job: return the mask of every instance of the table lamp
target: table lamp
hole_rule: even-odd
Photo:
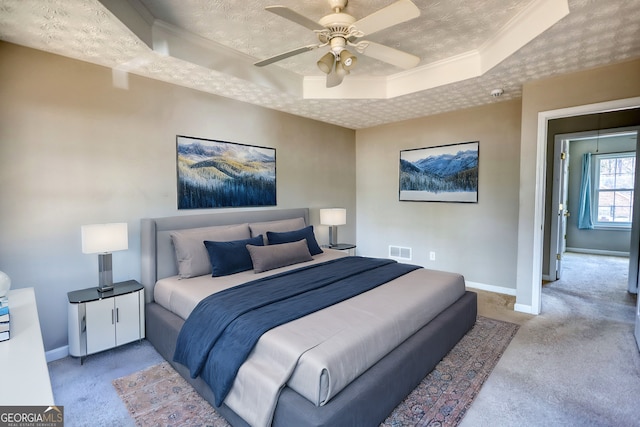
[[[92,254],[97,253],[99,260],[99,279],[98,292],[105,292],[113,289],[112,264],[112,256],[111,252],[128,249],[128,234],[127,223],[111,223],[107,224],[101,224],[85,225],[81,227],[82,237],[82,252],[86,254]]]
[[[325,208],[320,210],[320,221],[321,225],[326,225],[330,226],[329,231],[329,246],[332,247],[336,246],[338,244],[337,233],[337,226],[346,224],[346,209],[342,208]]]

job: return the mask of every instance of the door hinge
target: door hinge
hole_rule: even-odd
[[[562,258],[561,254],[557,254],[556,259],[557,257],[557,259],[559,262]]]
[[[561,160],[566,160],[566,152],[561,152],[561,155],[560,156]]]

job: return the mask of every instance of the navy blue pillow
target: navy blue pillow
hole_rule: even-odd
[[[302,229],[293,231],[283,232],[273,232],[267,231],[267,239],[269,244],[278,244],[295,242],[304,239],[306,239],[310,254],[313,255],[317,255],[323,252],[315,238],[312,224]]]
[[[252,238],[225,242],[211,241],[204,241],[209,257],[212,269],[212,276],[215,277],[228,275],[253,269],[252,259],[246,245],[248,244],[258,246],[263,246],[264,241],[262,235]]]

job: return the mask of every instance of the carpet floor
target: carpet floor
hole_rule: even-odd
[[[635,297],[627,292],[628,259],[566,252],[563,257],[565,267],[562,279],[545,285],[542,290],[542,312],[523,324],[488,379],[461,423],[459,427],[575,427],[615,427],[640,426],[638,415],[638,397],[640,393],[640,355],[633,335],[635,316]]]
[[[518,330],[518,325],[479,316],[476,324],[437,366],[393,412],[381,425],[385,427],[416,426],[456,426],[464,416],[485,381]],[[138,426],[176,426],[181,425],[223,427],[228,425],[225,420],[180,377],[166,361],[151,367],[113,381],[114,387]]]

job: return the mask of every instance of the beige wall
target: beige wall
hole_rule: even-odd
[[[387,257],[389,245],[412,247],[413,258],[411,262],[425,267],[462,273],[467,281],[515,294],[518,203],[519,151],[521,106],[518,100],[501,102],[486,106],[357,131],[356,155],[358,216],[357,221],[358,253],[370,256]],[[473,203],[401,202],[398,196],[399,150],[451,144],[479,140],[479,202]],[[429,261],[430,251],[436,252],[436,261]]]
[[[524,310],[529,307],[537,311],[533,287],[540,286],[536,278],[539,268],[535,261],[541,258],[541,243],[537,241],[537,217],[542,216],[540,212],[536,212],[536,191],[541,192],[544,188],[544,173],[546,166],[544,160],[544,141],[538,151],[538,123],[539,113],[544,112],[546,116],[552,111],[593,104],[636,97],[640,95],[640,59],[629,62],[529,83],[523,86],[521,147],[520,152],[520,196],[518,238],[518,257],[516,306]],[[543,200],[537,204],[542,208],[544,204]],[[543,175],[535,174],[539,169]],[[540,153],[542,161],[537,161]],[[557,118],[563,113],[558,111]]]
[[[273,147],[277,150],[277,188],[278,208],[311,207],[311,223],[319,224],[318,207],[340,206],[348,208],[348,225],[340,227],[341,239],[355,242],[355,132],[350,130],[131,75],[129,90],[114,89],[110,69],[0,42],[0,242],[0,269],[10,275],[14,288],[35,287],[46,350],[62,347],[67,344],[67,292],[97,285],[97,256],[81,254],[80,226],[84,224],[124,221],[129,224],[129,250],[113,254],[114,280],[136,279],[140,276],[139,222],[142,217],[200,213],[205,211],[176,211],[176,134]],[[327,229],[319,226],[320,239],[326,239]]]

